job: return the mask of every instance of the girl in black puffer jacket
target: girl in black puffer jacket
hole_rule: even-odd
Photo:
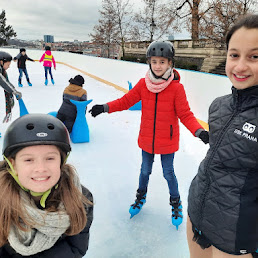
[[[191,258],[201,258],[231,257],[237,255],[243,255],[240,257],[256,257],[258,248],[258,114],[258,15],[251,15],[244,18],[233,26],[226,37],[227,49],[227,56],[226,73],[233,85],[232,94],[218,98],[211,104],[209,111],[210,147],[205,158],[200,165],[198,172],[190,187],[188,201],[188,210],[187,235]]]

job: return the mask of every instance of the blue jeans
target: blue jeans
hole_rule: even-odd
[[[163,175],[164,177],[167,181],[170,194],[171,198],[175,198],[179,197],[178,184],[177,179],[174,173],[174,168],[173,164],[174,158],[174,153],[170,154],[161,154],[161,160],[163,171]],[[143,191],[147,191],[148,184],[149,180],[149,177],[152,171],[152,167],[154,160],[154,155],[156,154],[151,154],[146,152],[142,149],[142,160],[141,171],[139,179],[139,190]]]
[[[27,82],[31,82],[29,80],[29,78],[26,68],[25,69],[21,68],[17,68],[19,69],[19,79],[18,80],[21,85],[21,81],[23,73],[25,74],[27,81]]]
[[[51,79],[53,79],[51,68],[52,67],[45,67],[47,66],[44,67],[45,71],[45,79],[47,79],[47,73],[49,72]]]

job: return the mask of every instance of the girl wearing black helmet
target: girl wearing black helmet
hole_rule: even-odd
[[[0,51],[0,83],[1,87],[3,87],[5,93],[6,105],[6,115],[3,120],[4,124],[5,122],[9,122],[11,119],[11,112],[12,108],[14,105],[13,94],[15,95],[17,99],[21,98],[21,93],[17,91],[13,85],[9,82],[8,77],[6,70],[8,69],[10,65],[12,60],[12,56],[8,53],[3,51]]]
[[[0,218],[0,257],[60,257],[64,258],[77,257],[83,257],[88,249],[89,231],[93,217],[92,196],[88,189],[81,185],[74,168],[65,162],[71,149],[68,131],[61,121],[52,116],[43,114],[29,114],[19,118],[12,123],[7,130],[4,138],[3,149],[4,160],[0,164],[0,205],[1,209]]]
[[[172,43],[167,41],[155,41],[150,44],[147,50],[146,56],[147,56],[150,68],[145,77],[138,82],[135,87],[121,98],[103,105],[96,105],[89,111],[94,117],[103,112],[111,113],[117,111],[125,110],[139,101],[142,100],[142,111],[141,124],[138,142],[139,146],[142,150],[142,163],[139,181],[139,186],[137,191],[135,203],[130,207],[129,212],[132,216],[138,214],[146,200],[147,189],[155,154],[161,154],[161,161],[163,169],[163,175],[167,181],[170,195],[170,205],[172,205],[172,224],[178,227],[182,222],[182,208],[177,179],[175,175],[173,166],[174,154],[179,149],[179,119],[191,132],[195,136],[199,136],[206,144],[208,141],[208,134],[197,121],[190,109],[183,86],[180,82],[180,77],[178,72],[172,68],[174,63],[174,49]]]

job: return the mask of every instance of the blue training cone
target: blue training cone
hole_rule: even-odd
[[[75,122],[73,126],[72,133],[71,131],[70,137],[73,143],[78,143],[89,142],[90,138],[89,137],[89,129],[86,118],[86,113],[85,113],[87,105],[92,102],[92,99],[87,101],[78,101],[70,99],[71,102],[76,106],[77,110],[77,114]]]
[[[18,101],[19,102],[20,112],[20,117],[24,115],[29,114],[29,113],[21,97]]]
[[[128,109],[131,110],[141,110],[142,107],[141,102],[140,100],[139,102],[138,102]],[[129,89],[130,91],[132,88],[132,83],[128,81]]]

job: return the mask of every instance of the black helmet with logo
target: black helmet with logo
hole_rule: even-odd
[[[147,59],[148,59],[153,56],[164,57],[170,59],[168,60],[173,60],[175,53],[173,45],[170,41],[153,41],[148,47],[146,54]]]
[[[15,120],[8,128],[4,136],[3,149],[3,154],[7,157],[14,151],[18,148],[21,148],[36,145],[54,145],[60,147],[66,154],[71,151],[70,139],[68,131],[63,123],[58,119],[53,116],[45,114],[27,114]]]
[[[0,62],[2,60],[4,63],[12,60],[12,56],[8,53],[3,51],[0,51]]]

